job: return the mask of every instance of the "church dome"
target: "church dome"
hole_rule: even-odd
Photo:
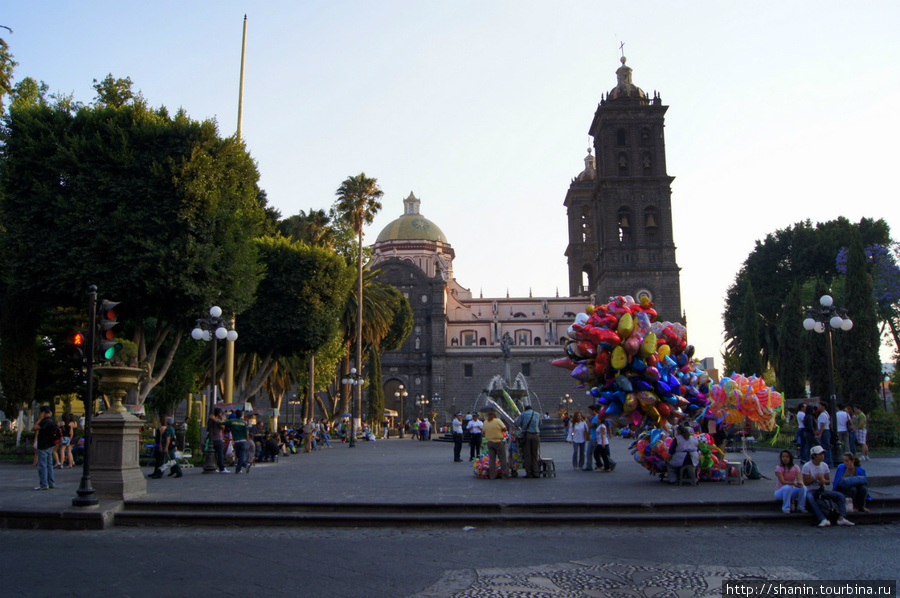
[[[626,59],[623,55],[620,60],[622,65],[616,72],[618,81],[617,86],[610,91],[607,97],[608,100],[624,99],[637,100],[648,100],[647,93],[632,83],[632,68],[625,66]]]
[[[403,240],[420,240],[439,241],[443,243],[447,243],[446,237],[440,228],[433,222],[419,214],[419,207],[420,201],[412,192],[404,201],[404,214],[387,225],[380,233],[377,238],[376,243]]]

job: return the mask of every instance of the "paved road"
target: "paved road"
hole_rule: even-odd
[[[810,527],[572,528],[401,529],[121,528],[97,532],[0,531],[0,596],[153,596],[275,594],[283,596],[446,597],[482,596],[566,598],[615,595],[656,597],[661,590],[676,598],[719,594],[722,577],[850,579],[899,579],[900,536],[896,525],[819,529]],[[544,454],[555,458],[559,470],[557,479],[494,481],[475,480],[467,463],[452,463],[452,445],[394,439],[294,456],[255,467],[250,475],[203,475],[194,469],[180,479],[151,480],[149,497],[162,499],[359,501],[388,500],[396,502],[521,501],[642,501],[765,500],[771,497],[772,481],[762,480],[739,486],[709,483],[694,487],[668,487],[655,480],[626,456],[627,442],[617,439],[613,454],[620,464],[613,474],[586,473],[568,468],[569,446],[545,443]],[[37,474],[26,466],[0,465],[0,506],[67,507],[79,480],[78,471],[63,471],[56,492],[31,492]],[[871,460],[870,473],[896,474],[897,461]],[[775,453],[755,453],[764,473],[774,468]],[[875,488],[872,492],[892,492],[894,488]]]

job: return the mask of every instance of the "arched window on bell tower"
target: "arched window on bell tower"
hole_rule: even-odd
[[[617,146],[623,146],[623,147],[627,145],[627,139],[626,130],[623,128],[619,128],[616,133],[616,142]]]
[[[633,238],[632,231],[633,218],[630,209],[627,207],[622,207],[618,210],[617,217],[618,238],[621,243],[631,243]]]
[[[655,206],[650,206],[645,209],[644,214],[644,229],[646,241],[648,243],[659,243],[659,212]]]
[[[593,270],[590,265],[586,265],[582,267],[582,271],[581,288],[583,293],[589,293],[592,287],[593,283]]]

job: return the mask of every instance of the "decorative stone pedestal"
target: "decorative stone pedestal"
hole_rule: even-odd
[[[143,496],[146,492],[146,480],[139,467],[140,433],[142,422],[123,407],[122,402],[128,389],[136,386],[145,372],[141,368],[121,366],[101,366],[93,369],[99,376],[98,387],[113,396],[114,402],[108,411],[93,419],[91,426],[90,466],[94,491],[101,498],[121,500]]]
[[[145,495],[147,490],[147,482],[139,466],[140,429],[143,424],[140,419],[129,413],[107,412],[93,419],[92,425],[91,468],[92,484],[96,494],[100,498],[120,500],[135,498]]]

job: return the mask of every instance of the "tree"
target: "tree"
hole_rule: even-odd
[[[784,301],[784,306],[778,324],[779,359],[776,368],[782,392],[786,398],[806,398],[806,360],[807,356],[802,335],[804,330],[802,323],[804,319],[800,285],[795,285]]]
[[[858,233],[853,235],[849,248],[845,286],[844,304],[854,324],[850,331],[836,333],[836,368],[840,373],[841,395],[845,403],[859,406],[868,413],[878,405],[878,393],[882,378],[879,350],[880,344],[875,301],[872,290],[872,282],[861,237]]]
[[[747,258],[727,293],[725,311],[723,315],[726,340],[731,344],[738,337],[744,313],[742,290],[748,279],[754,289],[760,321],[760,337],[763,365],[778,362],[778,345],[777,324],[783,305],[783,300],[795,284],[803,284],[810,278],[821,277],[827,286],[839,273],[835,258],[842,247],[848,247],[852,231],[858,230],[866,246],[890,241],[890,229],[884,220],[863,219],[855,224],[843,218],[814,225],[808,220],[770,234],[762,241],[757,241],[756,246]]]
[[[235,349],[241,353],[258,355],[258,365],[252,367],[252,360],[243,359],[235,390],[242,401],[258,392],[281,358],[300,355],[307,356],[314,353],[326,344],[338,331],[339,318],[345,308],[346,299],[353,281],[353,272],[340,257],[325,249],[292,242],[281,236],[260,238],[257,242],[262,261],[266,269],[266,277],[259,283],[255,304],[242,314],[240,320],[240,337]]]
[[[334,208],[341,220],[348,224],[358,235],[357,306],[357,319],[356,362],[358,372],[362,367],[362,328],[360,324],[363,319],[363,229],[365,224],[371,224],[375,216],[382,206],[378,200],[383,194],[382,190],[378,187],[376,179],[366,177],[364,173],[345,179],[336,192],[338,199],[335,204]],[[361,387],[357,387],[357,393],[361,393]]]
[[[15,297],[4,295],[3,305],[19,315],[4,319],[3,342],[33,338],[42,315],[51,307],[83,307],[87,285],[96,283],[103,298],[119,300],[141,360],[151,373],[142,383],[137,400],[141,404],[169,369],[187,324],[215,302],[228,312],[239,313],[250,304],[262,273],[254,243],[263,217],[256,166],[242,145],[233,138],[219,138],[214,121],[194,122],[181,111],[171,118],[165,109],[151,110],[142,101],[118,107],[103,105],[85,107],[30,105],[12,110],[4,119],[3,146],[0,152],[0,252],[5,290],[14,289]],[[31,395],[16,398],[30,402]]]
[[[12,91],[12,80],[13,72],[18,63],[14,60],[7,43],[4,39],[0,38],[0,113],[4,108],[4,97]],[[0,25],[0,28],[6,29],[12,34],[12,30],[8,27]]]
[[[332,249],[337,231],[331,226],[331,217],[322,209],[315,210],[311,209],[308,214],[301,210],[299,214],[278,222],[278,231],[286,237],[296,241],[302,241],[310,245]]]
[[[739,365],[741,373],[748,376],[753,375],[762,376],[764,369],[762,364],[759,337],[760,330],[758,313],[752,285],[748,280],[745,284],[743,297],[744,303],[744,311],[739,339]]]
[[[102,81],[93,80],[93,87],[97,93],[95,99],[95,104],[99,106],[114,108],[120,108],[137,99],[143,101],[139,93],[136,97],[132,89],[133,82],[130,77],[123,78],[114,78],[110,72]]]

